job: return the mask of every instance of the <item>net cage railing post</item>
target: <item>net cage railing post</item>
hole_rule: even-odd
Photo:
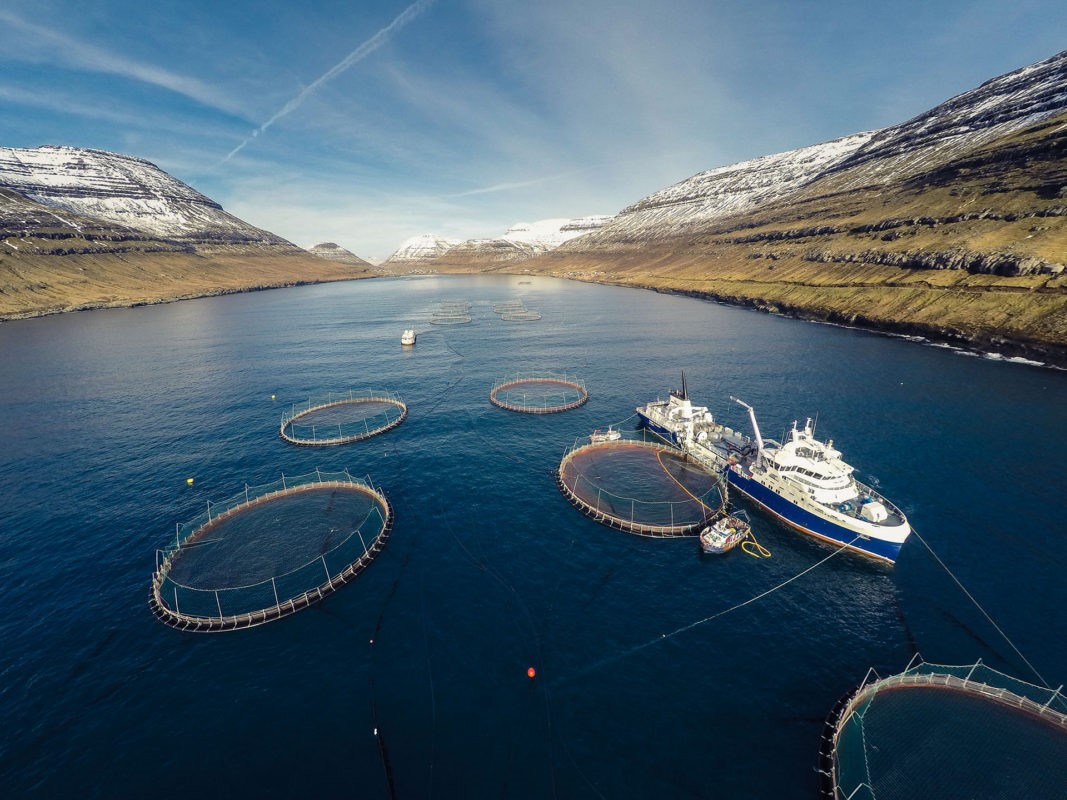
[[[978,660],[969,665],[944,665],[925,662],[916,653],[903,672],[882,679],[872,667],[857,687],[838,701],[827,717],[820,747],[819,770],[823,796],[834,800],[876,797],[875,780],[871,777],[864,718],[879,692],[907,687],[935,687],[984,699],[1009,709],[1030,715],[1067,733],[1067,697],[1062,684],[1055,688],[1033,684],[1006,674]],[[862,750],[864,779],[850,781],[851,786],[841,786],[841,750],[843,735],[851,727],[858,729],[860,746]]]
[[[310,396],[306,402],[294,405],[280,416],[279,436],[288,442],[299,445],[336,445],[358,441],[387,431],[403,422],[408,413],[408,407],[397,393],[377,391],[360,392],[350,391],[342,393],[328,393],[324,396]],[[312,424],[298,425],[297,421],[317,412],[347,405],[369,404],[372,403],[387,404],[389,408],[371,416],[349,422],[341,422],[327,426]],[[324,435],[319,436],[320,428]]]
[[[337,473],[324,473],[317,469],[315,473],[277,481],[257,487],[246,487],[240,494],[218,503],[177,528],[175,543],[156,551],[156,570],[153,575],[150,605],[156,617],[172,627],[194,631],[217,631],[247,628],[287,616],[320,601],[361,573],[384,548],[391,534],[393,519],[392,509],[381,487],[376,487],[370,479],[355,479],[347,470]],[[291,494],[319,488],[338,488],[362,492],[370,496],[374,504],[357,526],[326,552],[291,570],[250,584],[209,589],[185,586],[168,575],[174,560],[186,548],[198,546],[197,539],[242,510]],[[376,531],[369,547],[363,534],[370,526]],[[283,600],[278,585],[286,595]]]
[[[518,373],[505,376],[492,387],[489,393],[490,402],[499,407],[513,411],[539,414],[559,412],[579,407],[588,401],[588,391],[583,380],[575,376],[550,372]],[[528,394],[528,388],[535,384],[543,385],[557,385],[563,388],[557,393],[546,394],[543,392],[536,395]],[[518,388],[517,397],[513,397],[512,392]]]
[[[619,445],[590,442],[588,437],[580,437],[564,453],[556,473],[556,483],[562,494],[581,512],[595,521],[615,529],[655,538],[682,538],[695,536],[725,509],[727,503],[722,475],[708,475],[714,479],[714,486],[701,496],[679,501],[649,501],[610,492],[592,481],[582,472],[574,470],[573,485],[567,483],[568,466],[576,456],[606,447]],[[653,440],[646,439],[642,434],[641,438],[621,439],[625,446],[644,447],[657,452],[664,452],[683,457],[682,451]],[[676,514],[677,509],[697,510],[689,514]],[[713,491],[718,495],[713,502],[705,502]],[[586,497],[592,498],[593,490],[597,493],[594,503]],[[582,492],[583,485],[589,488],[589,492]],[[651,522],[661,518],[663,523]],[[642,512],[638,521],[638,509]]]

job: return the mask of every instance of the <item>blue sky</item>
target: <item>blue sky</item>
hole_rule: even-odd
[[[332,240],[367,258],[384,259],[408,237],[428,232],[459,239],[497,236],[515,222],[612,213],[656,190],[707,169],[900,122],[988,79],[1052,55],[1067,47],[1067,4],[1059,0],[905,0],[874,3],[827,0],[662,0],[658,3],[600,0],[304,0],[299,3],[238,0],[0,0],[0,145],[20,147],[54,144],[99,148],[143,157],[221,203],[229,212],[305,246]]]

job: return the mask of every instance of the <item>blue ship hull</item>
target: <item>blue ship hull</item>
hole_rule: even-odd
[[[835,544],[842,545],[886,561],[895,562],[901,548],[901,543],[872,538],[860,538],[857,532],[836,524],[801,507],[782,497],[756,481],[739,474],[733,469],[726,471],[729,484],[788,525],[806,534]]]
[[[668,443],[676,447],[681,446],[675,434],[668,429],[653,422],[643,414],[638,411],[638,415],[642,423],[647,429],[661,438]]]

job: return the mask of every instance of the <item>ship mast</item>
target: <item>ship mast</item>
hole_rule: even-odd
[[[756,419],[753,407],[737,398],[732,397],[730,398],[746,409],[747,409],[754,433],[754,436],[757,444],[758,456],[758,460],[762,461],[764,454],[764,444]]]

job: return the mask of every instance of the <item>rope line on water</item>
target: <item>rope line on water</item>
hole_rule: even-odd
[[[625,423],[639,415],[635,413],[624,419],[608,426],[616,429],[621,427]]]
[[[917,531],[912,526],[912,532],[924,546],[937,562],[953,580],[964,594],[982,614],[1015,653],[1038,678],[1046,688],[1052,688],[1043,677],[981,605]]]
[[[638,645],[629,648],[615,655],[600,660],[580,670],[560,682],[572,680],[606,665],[622,659],[653,645],[659,643],[744,607],[780,590],[789,584],[807,574],[848,549],[860,537],[858,536],[849,542],[844,544],[832,553],[779,584],[761,593],[731,607],[694,622],[690,623]]]

